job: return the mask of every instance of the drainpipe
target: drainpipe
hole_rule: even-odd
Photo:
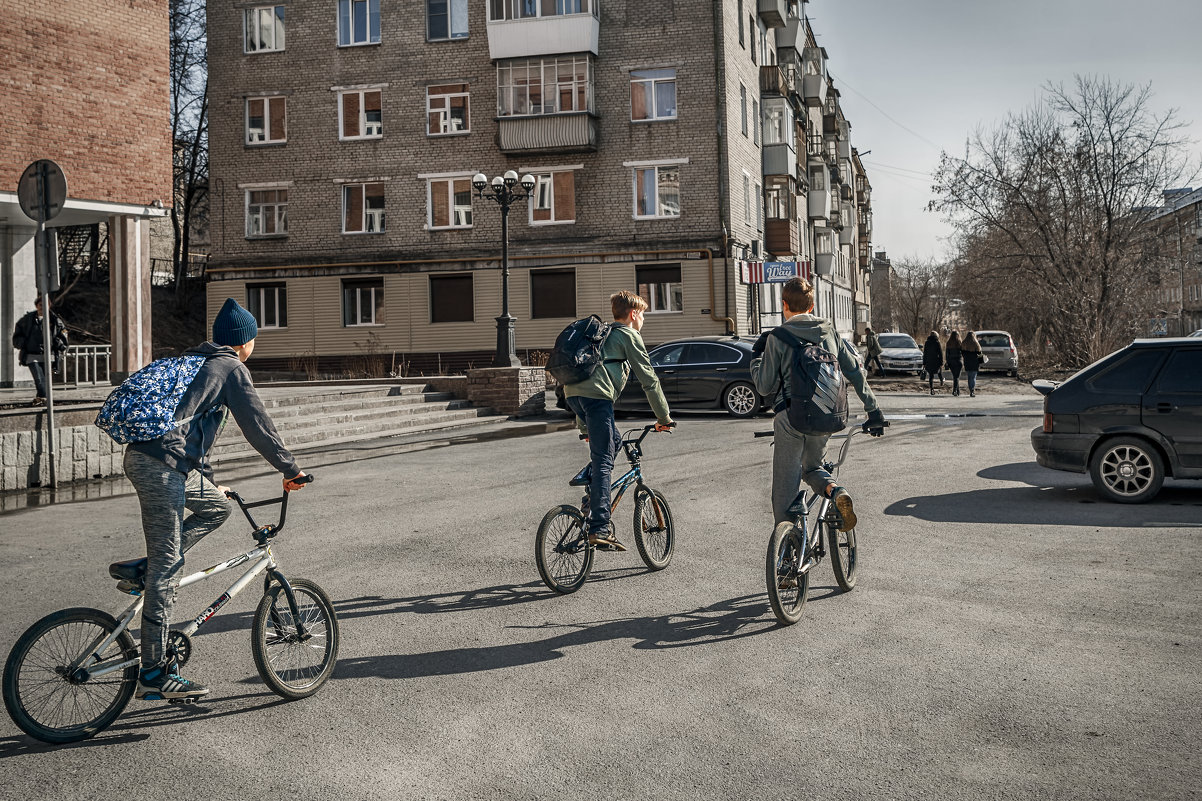
[[[724,3],[714,2],[713,7],[713,26],[712,30],[715,60],[715,83],[717,103],[715,110],[716,118],[716,132],[719,160],[718,183],[718,228],[723,231],[721,256],[724,264],[724,317],[717,317],[715,298],[714,260],[711,251],[709,263],[710,315],[712,320],[725,323],[727,335],[734,334],[737,329],[735,322],[729,315],[729,266],[726,262],[729,252],[726,222],[729,218],[729,200],[727,188],[728,148],[725,125],[726,119],[725,61],[722,36]]]

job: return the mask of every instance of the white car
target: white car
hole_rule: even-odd
[[[919,375],[923,369],[923,358],[921,349],[910,335],[903,333],[880,333],[879,342],[882,349],[880,360],[883,369],[881,373],[896,372],[911,372]]]
[[[1017,350],[1012,337],[1008,332],[995,330],[986,330],[975,333],[983,354],[986,358],[986,363],[982,366],[981,371],[1003,371],[1012,377],[1017,376],[1018,360]]]

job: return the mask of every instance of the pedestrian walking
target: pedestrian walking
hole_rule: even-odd
[[[962,344],[961,349],[970,397],[975,397],[976,376],[980,368],[987,360],[973,331],[969,331]]]
[[[870,327],[866,327],[866,366],[870,371],[875,363],[877,375],[883,374],[883,365],[880,358],[882,351],[879,339],[879,335]]]
[[[962,351],[962,345],[958,331],[953,330],[945,346],[945,363],[951,375],[953,386],[952,394],[957,397],[960,393],[959,378],[963,366]]]
[[[930,394],[935,396],[934,381],[937,374],[941,384],[943,383],[942,372],[944,361],[943,347],[937,332],[932,329],[925,342],[923,348],[923,361],[929,384]]]
[[[18,321],[14,329],[12,343],[19,352],[19,363],[30,370],[35,386],[35,397],[31,405],[36,406],[46,405],[47,381],[52,379],[52,374],[58,367],[62,355],[68,347],[68,332],[62,318],[49,309],[50,300],[39,294],[34,301],[35,310],[27,313]],[[44,326],[48,315],[50,322],[51,353],[49,359],[44,352]]]

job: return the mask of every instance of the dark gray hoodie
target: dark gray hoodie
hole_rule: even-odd
[[[159,460],[183,474],[196,469],[212,481],[212,470],[205,457],[223,426],[227,408],[233,416],[249,443],[277,470],[287,478],[294,478],[300,471],[291,454],[285,447],[253,385],[249,371],[232,348],[208,342],[189,350],[184,354],[205,356],[206,361],[180,400],[175,413],[175,420],[194,418],[156,440],[130,443],[130,448]]]

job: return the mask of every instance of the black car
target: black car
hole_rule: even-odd
[[[1078,372],[1061,384],[1040,380],[1032,383],[1044,396],[1044,422],[1030,434],[1038,463],[1049,468],[1089,474],[1100,494],[1113,501],[1127,503],[1146,502],[1157,494],[1166,476],[1177,478],[1202,478],[1202,340],[1187,338],[1138,340]]]

